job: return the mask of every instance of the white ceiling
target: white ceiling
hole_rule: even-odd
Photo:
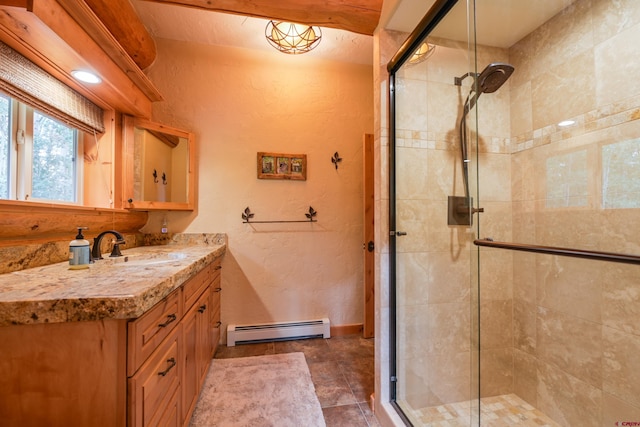
[[[138,0],[131,1],[149,31],[154,37],[214,45],[224,45],[277,52],[265,39],[265,28],[268,21],[263,19],[201,10],[182,6]],[[499,47],[509,47],[576,0],[477,0],[477,39],[480,44]],[[312,51],[305,54],[320,58],[371,65],[373,57],[373,37],[330,28],[322,28],[322,42]],[[391,3],[388,22],[383,11],[381,22],[385,28],[409,33],[415,28],[435,0],[385,0],[385,6]],[[433,35],[456,40],[466,40],[466,1],[461,0],[434,31]]]
[[[575,1],[576,0],[476,0],[476,36],[479,44],[497,47],[508,48]],[[386,25],[387,29],[410,32],[416,26],[436,0],[401,0]],[[450,12],[436,28],[432,34],[444,38],[462,41],[467,41],[467,1],[459,1]]]
[[[269,51],[282,55],[269,45],[265,37],[265,30],[268,20],[203,10],[154,2],[133,0],[132,3],[148,30],[155,37],[214,45],[224,45]],[[322,28],[322,39],[319,45],[305,56],[311,55],[318,58],[363,64],[372,64],[373,50],[373,37],[330,28]]]

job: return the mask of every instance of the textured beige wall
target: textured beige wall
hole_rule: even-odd
[[[224,232],[228,234],[229,247],[223,266],[222,320],[224,325],[312,319],[328,316],[333,325],[359,324],[363,322],[362,209],[362,142],[364,133],[374,133],[372,67],[313,59],[313,54],[292,56],[271,52],[158,40],[158,57],[148,74],[167,100],[154,106],[154,120],[195,132],[198,147],[199,183],[197,212],[166,214],[170,232]],[[256,154],[261,151],[307,155],[308,172],[307,181],[258,180],[256,176]],[[247,206],[255,213],[254,220],[304,220],[310,205],[318,212],[317,223],[267,224],[243,225],[241,214]],[[159,229],[164,214],[152,214],[146,229]],[[337,150],[343,159],[337,171],[330,159]]]

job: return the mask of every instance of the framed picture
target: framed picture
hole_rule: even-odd
[[[307,170],[307,162],[305,154],[287,154],[277,153],[257,152],[257,177],[260,179],[278,179],[301,180],[306,180]]]

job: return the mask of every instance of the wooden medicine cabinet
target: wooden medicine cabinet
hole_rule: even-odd
[[[124,116],[123,165],[124,208],[144,211],[155,210],[194,210],[195,200],[195,141],[192,133],[131,116]]]

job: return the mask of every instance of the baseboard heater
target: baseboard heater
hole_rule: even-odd
[[[231,347],[237,344],[257,342],[262,342],[288,340],[317,337],[330,338],[330,323],[328,318],[304,321],[269,323],[251,325],[240,325],[230,324],[227,328],[227,346]]]

